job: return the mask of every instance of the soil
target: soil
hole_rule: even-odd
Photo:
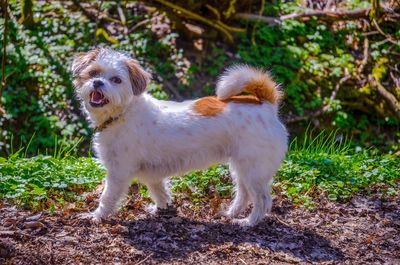
[[[0,210],[0,264],[290,264],[294,263],[305,264],[400,264],[400,197],[384,198],[376,195],[374,198],[356,197],[349,202],[343,204],[322,200],[313,211],[291,205],[285,198],[275,198],[272,214],[254,228],[244,228],[231,224],[228,219],[215,217],[211,204],[193,204],[186,198],[178,198],[175,203],[176,210],[169,210],[154,216],[144,210],[146,203],[136,195],[132,195],[130,199],[118,215],[98,225],[78,217],[80,212],[93,208],[98,200],[96,195],[86,208],[73,208],[53,213],[44,212],[34,213],[30,211],[18,209],[4,202]],[[221,204],[225,205],[228,201],[223,200]]]

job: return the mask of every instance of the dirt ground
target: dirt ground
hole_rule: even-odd
[[[208,204],[194,205],[186,199],[181,198],[175,203],[176,211],[172,210],[153,216],[144,211],[145,203],[133,196],[119,215],[99,225],[77,218],[78,212],[86,209],[72,209],[50,214],[46,212],[37,213],[16,209],[3,201],[0,211],[0,264],[290,264],[294,263],[305,264],[313,263],[324,264],[400,264],[400,217],[399,196],[386,199],[376,196],[374,198],[356,197],[346,204],[341,204],[322,200],[315,210],[311,211],[291,205],[288,201],[281,198],[275,198],[272,214],[256,227],[247,229],[229,223],[227,219],[217,218],[212,214],[213,210]],[[94,207],[97,199],[94,199],[88,207]]]

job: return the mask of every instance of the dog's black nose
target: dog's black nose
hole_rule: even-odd
[[[93,83],[93,87],[96,88],[102,87],[104,84],[102,81],[98,80],[94,80]]]

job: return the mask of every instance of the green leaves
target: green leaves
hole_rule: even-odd
[[[63,198],[66,200],[75,200],[71,197],[71,193],[77,195],[83,191],[94,189],[101,181],[105,175],[105,171],[95,159],[91,158],[75,158],[70,156],[62,158],[41,155],[31,158],[25,158],[14,156],[6,160],[4,159],[0,161],[0,198],[12,199],[20,205],[31,207],[49,207],[53,198]],[[79,185],[79,190],[74,192],[75,187]]]
[[[302,201],[301,197],[307,196],[311,199],[321,193],[327,194],[327,198],[331,200],[338,200],[343,201],[348,199],[356,192],[379,185],[381,192],[386,193],[392,193],[399,192],[397,184],[400,180],[400,173],[397,168],[400,163],[400,159],[393,155],[375,155],[370,151],[364,150],[358,153],[348,152],[349,154],[339,152],[328,152],[321,150],[314,153],[298,151],[291,151],[283,164],[276,179],[276,186],[280,188],[283,194],[300,203]],[[316,189],[313,193],[309,193],[309,188],[314,185]]]

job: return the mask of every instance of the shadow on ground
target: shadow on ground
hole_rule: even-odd
[[[243,228],[237,225],[222,223],[214,223],[194,221],[188,218],[182,217],[175,215],[150,218],[124,223],[129,229],[129,233],[125,238],[128,244],[152,256],[153,259],[157,259],[165,261],[178,258],[184,259],[193,252],[210,252],[210,248],[213,255],[217,255],[219,259],[224,258],[224,255],[228,256],[245,248],[255,248],[255,253],[260,248],[269,252],[282,252],[290,256],[297,261],[310,262],[335,261],[339,261],[343,259],[343,255],[340,250],[332,246],[328,240],[314,232],[306,229],[300,229],[284,224],[284,221],[275,216],[267,218],[254,228]]]

